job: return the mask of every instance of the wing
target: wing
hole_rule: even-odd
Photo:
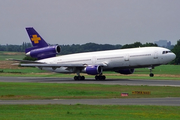
[[[84,64],[72,63],[68,64],[60,63],[56,64],[52,64],[41,62],[34,61],[22,60],[13,59],[9,59],[7,60],[22,62],[18,64],[21,66],[26,67],[41,67],[39,68],[46,67],[50,67],[55,68],[66,67],[70,68],[74,67],[79,68],[85,68],[86,66],[90,66],[92,65]],[[103,62],[105,63],[95,64],[103,67],[107,66],[107,63]]]
[[[31,67],[58,67],[56,68],[63,67],[84,67],[87,65],[83,64],[50,64],[44,63],[42,64],[20,64],[20,66]]]
[[[84,64],[72,64],[74,63],[70,64],[63,64],[65,63],[61,64],[51,64],[43,63],[39,64],[33,63],[34,64],[29,63],[31,64],[20,64],[20,66],[29,67],[58,67],[56,68],[63,67],[80,67],[81,68],[82,67],[83,68],[87,66],[91,66],[92,65]],[[100,64],[96,64],[103,67],[107,66],[107,64],[102,64],[104,63]]]

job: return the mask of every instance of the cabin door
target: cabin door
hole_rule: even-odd
[[[125,56],[124,54],[124,59],[123,66],[129,66],[129,55],[127,53]]]
[[[153,58],[154,64],[159,64],[159,59],[158,52],[156,50],[154,53],[154,57]]]
[[[96,56],[93,56],[92,59],[92,65],[96,65],[96,60],[97,60]]]

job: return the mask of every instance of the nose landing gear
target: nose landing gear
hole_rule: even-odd
[[[149,76],[152,77],[155,75],[152,73],[150,73]]]
[[[152,70],[153,69],[155,68],[153,67],[148,68],[150,69],[150,74],[149,75],[150,77],[154,77],[154,73],[153,75]]]

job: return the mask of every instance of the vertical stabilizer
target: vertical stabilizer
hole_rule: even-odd
[[[29,36],[31,42],[33,46],[34,47],[26,49],[26,53],[30,51],[31,50],[44,47],[47,47],[48,45],[45,41],[38,33],[33,27],[27,27],[26,30]]]

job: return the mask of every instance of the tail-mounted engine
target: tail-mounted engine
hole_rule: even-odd
[[[26,53],[27,56],[31,56],[31,57],[39,59],[43,59],[53,57],[57,56],[55,55],[61,52],[61,49],[59,45],[55,45],[57,46],[49,46],[35,49],[31,48],[29,48],[33,50],[28,50],[30,51]]]

